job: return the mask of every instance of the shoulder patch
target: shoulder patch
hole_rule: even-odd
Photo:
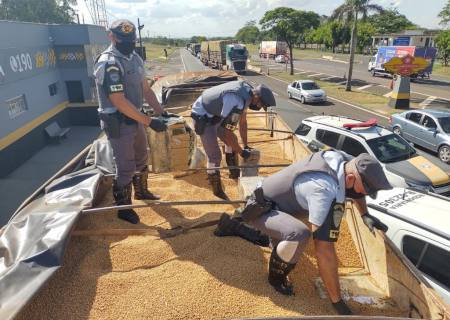
[[[116,66],[115,65],[111,65],[106,68],[106,72],[108,72],[117,71],[117,72],[121,70]]]
[[[111,93],[116,92],[121,92],[125,89],[123,89],[123,85],[121,84],[114,84],[116,85],[111,85],[110,87],[110,91]]]

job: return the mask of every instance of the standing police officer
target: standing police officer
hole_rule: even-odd
[[[152,129],[159,132],[166,129],[165,121],[155,117],[150,117],[140,112],[144,98],[153,109],[157,115],[166,115],[149,86],[146,80],[143,60],[139,56],[134,50],[136,42],[136,29],[133,23],[127,20],[118,20],[113,22],[109,30],[109,37],[112,43],[98,58],[94,68],[99,102],[99,114],[102,126],[112,147],[116,166],[116,175],[113,186],[113,195],[117,205],[131,205],[131,183],[133,183],[135,194],[134,198],[144,200],[156,200],[160,197],[149,192],[147,188],[148,169],[147,164],[148,157],[146,127],[148,126]],[[119,210],[118,217],[131,223],[135,224],[139,222],[139,217],[132,209]]]
[[[244,81],[239,80],[229,82],[207,89],[203,93],[194,103],[192,109],[192,115],[195,131],[200,137],[208,159],[208,168],[220,167],[222,156],[218,142],[218,137],[226,144],[227,162],[228,165],[237,165],[237,154],[246,159],[252,154],[247,146],[244,150],[238,143],[237,135],[233,132],[239,123],[241,134],[246,147],[247,127],[245,114],[247,106],[254,110],[267,109],[267,107],[276,105],[275,99],[271,90],[263,84],[255,88]],[[214,195],[223,199],[228,199],[222,188],[220,176],[220,171],[215,169],[210,169],[208,172],[208,179],[212,187]],[[236,176],[236,171],[230,171],[232,176]]]
[[[279,292],[286,295],[293,295],[293,287],[288,278],[288,274],[293,270],[308,242],[311,232],[305,224],[294,216],[306,213],[312,226],[312,233],[320,275],[326,287],[333,306],[340,315],[353,314],[341,297],[338,275],[338,264],[334,244],[338,239],[341,220],[344,214],[345,198],[352,198],[362,215],[363,221],[371,231],[376,228],[386,232],[388,227],[368,213],[364,195],[375,197],[377,191],[392,189],[379,162],[365,152],[354,158],[341,151],[329,150],[316,153],[304,160],[295,163],[264,179],[261,187],[257,188],[248,200],[244,208],[239,212],[240,217],[231,219],[225,213],[221,218],[215,235],[230,235],[231,230],[237,235],[252,241],[256,238],[251,238],[252,232],[240,219],[256,228],[271,238],[273,248],[269,264],[269,283]]]

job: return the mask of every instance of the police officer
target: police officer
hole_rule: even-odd
[[[338,264],[334,244],[338,239],[341,220],[343,216],[345,198],[352,198],[362,215],[363,221],[371,231],[376,228],[386,232],[388,227],[368,213],[364,195],[375,197],[378,190],[392,189],[379,162],[365,152],[354,159],[342,151],[328,150],[316,153],[304,160],[295,163],[264,179],[261,186],[255,190],[239,214],[243,220],[271,238],[273,248],[269,264],[269,282],[280,294],[291,295],[295,292],[287,276],[293,270],[309,239],[312,232],[320,275],[326,287],[332,303],[337,312],[342,315],[351,315],[351,311],[341,298],[338,276]],[[235,234],[247,239],[252,231],[236,218],[230,219],[229,215],[222,215],[216,231],[233,229]],[[307,213],[312,226],[311,230],[294,215]]]
[[[164,118],[150,117],[140,112],[144,98],[153,109],[157,115],[167,115],[158,102],[155,95],[146,81],[143,61],[135,51],[136,35],[136,29],[133,23],[127,20],[117,20],[110,25],[109,36],[111,44],[97,59],[94,69],[99,102],[99,114],[102,126],[112,147],[116,166],[116,175],[113,186],[113,195],[117,205],[131,205],[131,183],[133,183],[135,193],[134,198],[144,200],[156,200],[161,198],[147,190],[148,167],[147,140],[145,127],[149,126],[153,130],[160,132],[166,129]],[[139,217],[132,209],[118,211],[118,217],[131,223],[135,224],[139,222]]]
[[[254,110],[266,109],[270,106],[275,106],[275,99],[271,90],[264,85],[260,85],[254,88],[245,81],[238,80],[229,82],[207,89],[203,93],[194,103],[192,109],[192,115],[195,131],[200,137],[208,159],[208,168],[220,167],[222,157],[217,138],[219,137],[227,146],[226,152],[232,156],[227,156],[227,161],[228,165],[237,165],[237,154],[244,158],[248,158],[251,154],[248,147],[242,149],[234,132],[239,123],[240,132],[246,147],[247,141],[247,129],[245,113],[248,106]],[[228,199],[222,188],[220,176],[220,171],[215,169],[210,169],[208,172],[208,178],[213,190],[214,195],[224,199]],[[236,171],[229,173],[236,176]]]

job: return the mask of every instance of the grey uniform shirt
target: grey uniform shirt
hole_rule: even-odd
[[[343,203],[345,200],[345,183],[344,166],[345,162],[337,152],[329,151],[324,154],[324,159],[328,164],[337,174],[339,184],[330,176],[324,173],[319,173],[313,172],[301,174],[294,182],[294,187],[296,198],[301,207],[309,211],[309,222],[320,227],[323,224],[330,210],[332,204],[334,200],[339,203]]]
[[[244,109],[244,103],[243,99],[238,96],[237,94],[233,93],[227,93],[223,95],[223,107],[221,113],[221,118],[226,118],[234,107],[236,107],[240,110]],[[200,116],[207,115],[210,119],[214,116],[207,112],[203,106],[202,101],[202,96],[200,96],[194,103],[191,111]]]

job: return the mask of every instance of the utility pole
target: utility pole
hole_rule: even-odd
[[[140,21],[138,17],[138,26],[139,38],[141,48],[142,46],[141,30],[144,28],[144,25],[140,25]]]

